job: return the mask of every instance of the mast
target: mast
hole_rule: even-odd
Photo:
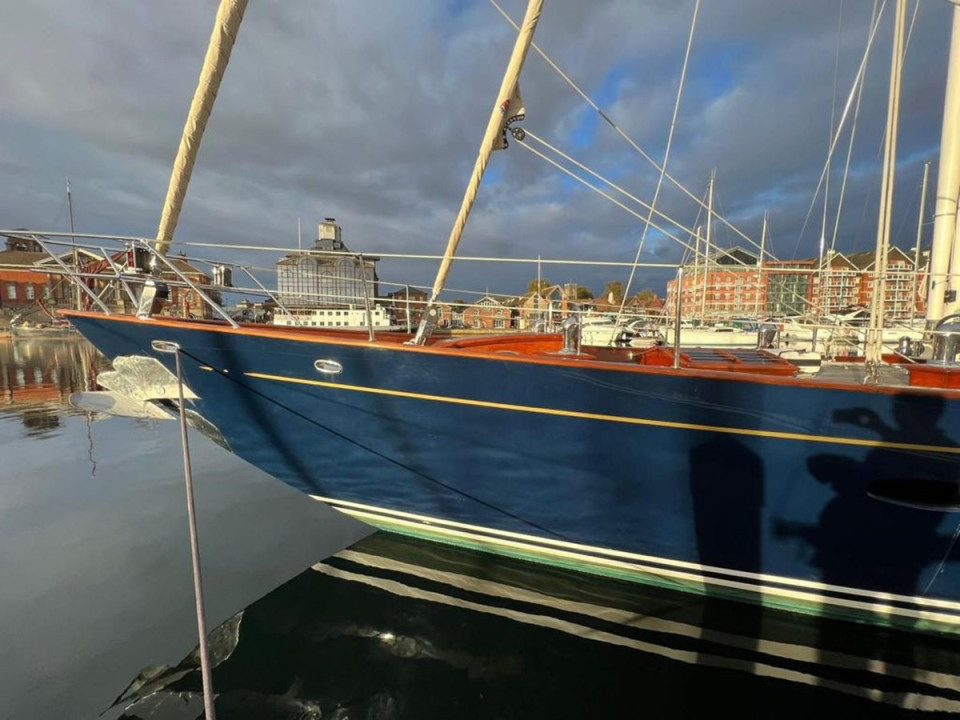
[[[695,244],[694,267],[694,271],[692,287],[696,288],[699,280],[700,272],[700,257],[701,235],[701,226],[697,225],[695,233]]]
[[[504,134],[508,123],[515,119],[522,119],[524,113],[518,85],[519,77],[542,10],[543,0],[529,0],[527,8],[493,109],[483,138],[471,178],[468,184],[460,209],[452,227],[447,246],[416,336],[411,342],[418,345],[423,345],[432,331],[431,319],[436,317],[436,302],[443,287],[464,229],[470,211],[473,205],[490,156],[494,150],[505,147]]]
[[[76,242],[72,202],[72,196],[69,178],[66,178],[66,191],[70,229],[71,235],[73,268],[75,272],[79,273],[80,269],[78,251],[76,246]],[[82,302],[80,290],[74,287],[76,291],[76,310],[82,309]]]
[[[175,231],[202,137],[208,120],[246,8],[247,0],[221,0],[193,99],[184,128],[172,172],[155,242],[156,251],[164,255],[169,248]]]
[[[701,324],[705,323],[706,313],[706,307],[707,287],[710,280],[709,257],[712,227],[715,169],[712,169],[710,176],[708,190],[708,201],[703,265],[704,271],[704,279],[701,298]]]
[[[759,320],[760,311],[761,291],[764,286],[763,275],[763,269],[765,246],[768,230],[768,212],[765,211],[763,217],[760,247],[760,253],[758,262],[757,283],[755,290],[755,315]]]
[[[870,323],[867,337],[866,362],[877,367],[882,362],[882,338],[885,298],[886,276],[892,210],[899,110],[899,104],[904,42],[904,30],[906,11],[906,0],[897,0],[895,15],[888,108],[884,152],[884,164],[880,197],[876,250],[874,265],[875,277],[871,302]]]
[[[945,304],[945,293],[952,285],[948,276],[951,270],[951,250],[955,241],[958,190],[960,186],[960,6],[954,4],[949,61],[946,84],[940,150],[940,157],[934,215],[934,226],[929,268],[929,287],[927,295],[927,326],[930,330],[946,313]]]
[[[914,257],[914,265],[912,279],[911,304],[910,313],[911,321],[915,319],[918,294],[919,272],[921,252],[921,244],[923,232],[923,223],[925,211],[925,204],[927,192],[930,161],[924,162],[924,170],[921,188],[921,194],[918,218],[916,242]]]

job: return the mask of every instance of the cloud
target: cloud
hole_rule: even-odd
[[[414,3],[292,0],[284,3],[250,3],[199,156],[178,230],[178,239],[291,247],[300,217],[307,237],[324,216],[336,217],[352,250],[440,254],[447,240],[513,41],[512,31],[487,2],[434,0]],[[72,179],[78,230],[148,234],[155,232],[171,166],[217,7],[213,0],[170,0],[164,3],[43,0],[21,3],[5,0],[0,36],[0,183],[0,226],[62,227],[63,178]],[[812,255],[819,240],[822,208],[810,203],[826,158],[831,119],[842,109],[865,46],[872,4],[825,0],[730,0],[702,3],[668,170],[697,197],[703,196],[711,170],[716,169],[718,207],[756,240],[763,212],[770,212],[773,250],[782,257]],[[653,158],[663,158],[693,7],[692,1],[556,0],[547,3],[535,40]],[[494,157],[461,247],[469,255],[633,261],[643,224],[514,144]],[[529,129],[647,201],[652,197],[659,175],[531,50],[522,82]],[[895,220],[916,216],[916,190],[924,160],[936,158],[951,10],[946,3],[922,3],[914,26],[904,76],[900,139],[902,190],[895,195]],[[837,240],[839,249],[866,249],[873,234],[892,19],[888,7],[871,54]],[[450,281],[481,290],[521,292],[537,268],[459,262]],[[430,285],[437,264],[383,261],[380,274],[388,281]],[[697,204],[667,182],[657,202],[663,212],[687,227],[696,223]],[[600,289],[606,279],[625,278],[629,269],[559,266],[544,271]],[[676,263],[682,250],[659,233],[651,233],[641,260]],[[832,229],[847,147],[845,135],[832,164],[828,226]],[[637,285],[661,290],[670,270],[641,271]],[[504,0],[504,9],[517,20],[524,14],[522,0]],[[744,244],[730,231],[718,233],[718,242]]]

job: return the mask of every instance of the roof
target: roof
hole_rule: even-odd
[[[408,288],[400,288],[393,292],[387,293],[385,297],[402,299],[406,299],[409,292],[409,297],[425,299],[428,293],[416,287],[410,287]]]
[[[817,265],[818,261],[814,258],[808,258],[796,260],[765,260],[764,265],[765,269],[778,268],[794,269],[813,268]]]
[[[846,257],[857,269],[864,270],[870,267],[874,264],[875,256],[875,251],[866,251],[847,255]]]
[[[320,265],[334,265],[338,262],[344,259],[359,261],[361,255],[352,253],[338,253],[318,251],[313,252],[307,250],[286,254],[281,259],[276,262],[276,266],[285,265],[296,265],[303,259],[310,258]],[[380,261],[381,257],[370,255],[363,255],[363,261],[368,265]]]
[[[38,261],[49,256],[44,252],[12,251],[0,251],[0,266],[32,267]]]
[[[103,259],[102,255],[90,251],[83,248],[77,248],[75,251],[80,259],[85,260],[90,259],[99,261]],[[61,261],[72,266],[73,262],[72,258],[74,250],[69,250],[58,253],[57,257]],[[52,256],[46,253],[40,253],[43,257],[39,262],[40,265],[58,265],[57,260]],[[79,256],[83,256],[81,259]]]
[[[824,256],[823,263],[832,265],[834,260],[840,259],[856,269],[861,270],[867,270],[873,267],[875,256],[875,250],[869,250],[856,253],[845,254],[838,251],[830,253]],[[893,255],[899,255],[911,263],[913,258],[904,250],[895,246],[890,246],[888,254],[888,262]],[[766,265],[794,263],[805,263],[817,265],[821,262],[815,257],[802,260],[782,261],[767,261]]]
[[[720,265],[756,265],[758,262],[758,256],[754,253],[739,246],[735,246],[728,249],[718,248],[709,254],[710,260]]]
[[[206,273],[194,266],[184,259],[174,256],[172,257],[167,257],[167,259],[176,269],[185,274],[197,274],[206,276]],[[163,266],[163,272],[168,272],[169,268]]]
[[[863,270],[869,269],[873,267],[876,255],[875,251],[866,251],[858,253],[852,254],[846,256],[849,261],[858,269]],[[910,257],[900,248],[893,246],[889,248],[887,258],[889,262],[892,255],[898,254],[910,262]]]

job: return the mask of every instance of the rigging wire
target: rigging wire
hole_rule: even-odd
[[[908,219],[912,220],[913,219],[908,217],[907,213],[903,213],[899,224],[891,239],[891,247],[895,247],[895,241],[902,235]],[[923,190],[922,185],[922,180],[918,180],[915,190],[910,199],[910,205],[912,206],[919,201]]]
[[[846,103],[828,152],[827,160],[817,185],[808,211],[797,238],[793,256],[795,258],[802,238],[808,224],[821,190],[824,184],[829,165],[849,113],[854,97],[856,87],[863,82],[869,51],[875,38],[881,16],[886,5],[886,0],[884,0],[870,33],[866,49],[854,80],[854,85],[848,95]]]
[[[628,279],[623,291],[619,308],[614,323],[620,323],[624,309],[636,272],[636,268],[646,240],[654,210],[661,191],[675,132],[686,76],[700,5],[700,0],[696,0],[694,7],[687,43],[684,55],[680,77],[661,169],[658,180],[634,259],[634,263],[629,274]],[[609,343],[613,343],[614,338],[612,334]]]
[[[61,203],[51,227],[56,227],[62,215],[65,206],[67,201],[65,195],[61,202]]]
[[[851,126],[851,132],[844,171],[843,181],[834,224],[834,229],[830,249],[834,251],[839,231],[840,219],[850,167],[853,147],[861,104],[862,94],[865,83],[861,83],[858,91],[853,120]],[[917,18],[921,0],[917,0],[905,42],[905,52],[908,47]],[[874,0],[874,15],[877,9],[879,0]],[[866,212],[866,206],[860,219],[862,225]],[[878,149],[877,162],[879,159],[880,149]]]
[[[646,210],[652,210],[652,214],[656,215],[688,234],[694,234],[696,229],[687,227],[677,220],[654,208],[625,189],[599,174],[541,138],[531,131],[525,130],[526,138],[530,138],[539,143],[549,150],[623,195]],[[517,143],[522,147],[531,152],[555,167],[617,205],[638,219],[643,220],[641,215],[584,180],[583,178],[541,152],[524,143]],[[654,223],[650,222],[653,228],[659,231],[688,250],[694,250],[688,243],[682,240],[675,234]],[[728,249],[718,248],[717,253],[733,258]],[[758,244],[748,238],[748,242],[759,248]],[[702,204],[700,208],[705,208],[709,211],[707,204]],[[746,264],[741,260],[737,260],[741,264]],[[715,211],[712,216],[717,217]]]
[[[519,146],[534,154],[603,197],[607,199],[633,216],[642,221],[644,217],[637,211],[632,209],[609,194],[605,192],[543,153],[526,143],[518,143]],[[622,188],[589,169],[534,135],[531,131],[527,130],[526,137],[536,140],[585,171],[640,205],[645,209],[649,209],[649,205],[640,200]],[[662,227],[651,222],[652,226],[684,247],[692,249],[690,245]],[[689,232],[688,228],[679,223],[673,223],[683,230]],[[666,220],[673,222],[670,218],[663,216]],[[659,210],[655,212],[660,216]]]
[[[832,158],[829,153],[829,147],[834,132],[840,56],[842,35],[843,0],[841,0],[839,7],[837,33],[837,40],[834,70],[834,81],[831,104],[830,130],[828,136],[828,146],[827,173],[824,188],[823,211],[819,252],[819,257],[822,264],[826,241],[826,228],[829,209],[829,181],[831,172]],[[839,219],[839,210],[837,215]]]
[[[848,145],[841,188],[838,201],[830,247],[831,251],[835,250],[836,242],[839,231],[839,227],[849,174],[850,165],[852,160],[852,155],[862,100],[863,90],[866,82],[861,82],[857,89],[857,94]],[[880,0],[874,0],[871,18],[871,27],[876,20]],[[870,49],[869,45],[865,53],[869,56]]]
[[[690,199],[699,204],[702,209],[708,209],[702,200],[669,173],[637,143],[574,82],[534,41],[531,46],[540,56],[595,112],[606,123],[658,172],[662,172],[665,179]],[[746,242],[759,246],[753,240],[726,219],[715,215],[715,219],[727,227]],[[511,26],[519,32],[519,25],[497,4],[496,0],[489,0],[492,5]]]
[[[570,541],[569,537],[513,513],[481,498],[428,475],[414,467],[406,464],[352,438],[270,397],[231,375],[210,365],[190,352],[181,348],[179,354],[188,357],[201,366],[212,367],[212,371],[224,379],[242,387],[245,391],[278,408],[350,444],[416,476],[421,479],[444,489],[546,534],[556,539]]]
[[[668,223],[686,232],[691,230],[677,220],[654,208],[654,206],[645,202],[625,189],[606,178],[538,136],[530,130],[526,130],[526,137],[537,142],[566,161],[587,173],[639,205],[644,209],[650,211],[650,215],[656,215]],[[677,236],[665,230],[651,221],[649,224],[677,242],[681,242]],[[553,164],[546,156],[534,150],[534,153]],[[580,177],[571,171],[565,169],[563,170],[574,177]],[[528,150],[533,149],[524,145]],[[563,167],[557,163],[557,167]]]
[[[924,598],[931,589],[935,582],[943,572],[947,563],[960,536],[960,522],[956,527],[949,543],[938,565],[936,570],[920,594]]]

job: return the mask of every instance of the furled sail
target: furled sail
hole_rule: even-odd
[[[507,146],[506,133],[510,124],[523,118],[524,110],[519,91],[519,77],[542,10],[543,0],[530,0],[509,61],[497,99],[486,129],[472,175],[464,196],[460,210],[454,222],[443,258],[441,262],[423,318],[413,342],[422,345],[432,332],[437,316],[436,303],[440,292],[443,288],[470,211],[474,202],[491,153]],[[517,130],[518,137],[522,137],[522,131]]]
[[[184,128],[174,165],[157,233],[155,246],[158,252],[166,253],[173,238],[204,130],[212,110],[247,4],[247,0],[221,0],[194,96]]]

